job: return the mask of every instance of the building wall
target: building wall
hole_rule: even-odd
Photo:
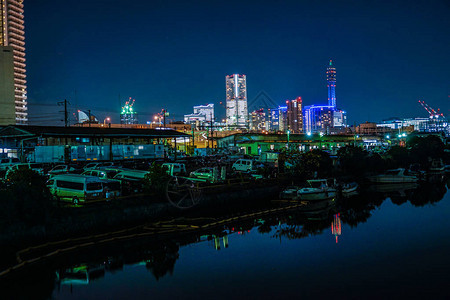
[[[14,66],[13,51],[12,47],[7,46],[5,47],[1,46],[0,49],[0,125],[11,125],[16,123],[15,114],[15,107],[14,84]]]
[[[25,124],[28,122],[27,103],[27,92],[25,50],[24,16],[23,4],[23,0],[0,0],[0,46],[11,46],[13,50],[13,62],[14,84],[14,98],[13,103],[15,107],[15,124]]]

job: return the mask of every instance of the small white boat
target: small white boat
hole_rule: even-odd
[[[280,199],[287,200],[296,200],[297,198],[297,192],[299,189],[299,187],[295,186],[287,186],[280,194]]]
[[[298,189],[297,194],[299,200],[314,201],[318,201],[323,200],[330,199],[336,196],[336,189],[329,187],[326,179],[319,179],[315,180],[307,180],[309,187]]]
[[[374,183],[413,183],[418,181],[419,180],[416,176],[410,175],[405,174],[406,169],[400,168],[399,169],[389,170],[384,174],[372,176],[368,177],[368,180]]]

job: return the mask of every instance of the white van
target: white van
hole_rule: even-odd
[[[56,175],[47,181],[46,185],[50,190],[51,194],[55,196],[58,199],[65,201],[69,201],[74,204],[78,204],[90,200],[103,198],[103,187],[102,180],[97,177],[91,176],[86,176],[75,174],[65,174],[61,175]]]
[[[256,163],[252,160],[248,159],[239,159],[233,164],[232,169],[234,171],[246,172],[250,172],[254,170],[255,164]]]

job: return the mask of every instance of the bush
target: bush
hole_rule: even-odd
[[[145,176],[144,183],[144,191],[148,193],[149,192],[161,192],[165,190],[165,187],[169,179],[170,179],[170,175],[168,175],[165,168],[163,168],[161,164],[156,164],[158,163],[153,162],[149,169],[149,174]]]
[[[25,169],[21,170],[15,170],[10,173],[8,177],[8,185],[2,192],[0,204],[4,215],[12,220],[21,220],[27,223],[32,224],[43,223],[51,206],[51,195],[45,184],[45,178],[34,171],[29,169]]]

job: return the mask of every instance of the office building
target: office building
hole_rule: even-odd
[[[246,75],[232,74],[234,75],[226,75],[226,122],[228,126],[235,126],[239,128],[248,128],[248,117],[247,98]]]
[[[214,124],[214,104],[208,104],[206,105],[202,105],[194,106],[193,109],[193,113],[191,114],[184,115],[184,121],[186,124],[190,124],[195,125],[198,129],[199,127],[210,126],[213,122]]]
[[[7,68],[11,68],[7,52],[12,50],[13,62],[12,68],[14,85],[12,94],[15,95],[11,98],[11,91],[3,89],[11,89],[9,82],[0,84],[0,94],[2,98],[0,100],[0,107],[6,107],[8,111],[2,111],[2,115],[11,114],[10,101],[14,106],[14,112],[13,117],[8,116],[4,119],[0,119],[0,124],[6,124],[12,120],[17,124],[25,124],[28,122],[27,103],[26,71],[25,56],[25,44],[23,0],[0,0],[0,44],[2,55],[2,61],[5,57],[6,62],[2,62],[1,71],[6,77],[12,71]]]
[[[342,110],[336,109],[333,113],[333,127],[336,128],[343,128],[347,127],[347,114],[346,112]]]
[[[292,100],[288,100],[286,101],[287,107],[287,126],[291,133],[302,133],[303,131],[303,125],[302,104],[302,99],[303,98],[299,97],[296,99]]]
[[[334,106],[322,106],[312,105],[310,106],[306,106],[304,110],[304,131],[307,133],[316,133],[320,132],[328,135],[333,127],[333,122]]]

